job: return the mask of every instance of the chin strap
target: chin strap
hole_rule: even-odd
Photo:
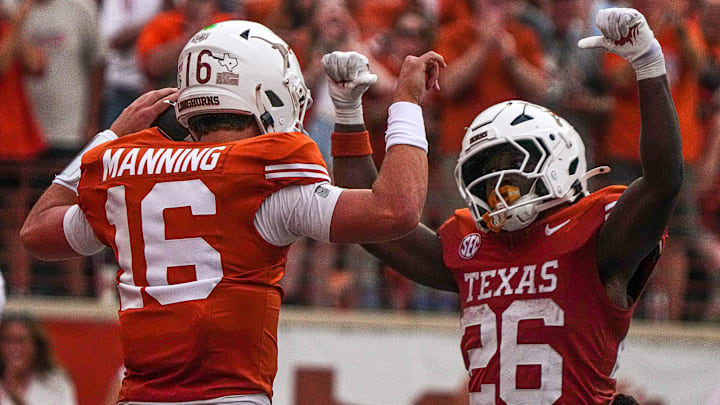
[[[521,197],[520,189],[517,187],[509,185],[501,186],[497,191],[501,194],[499,198],[495,190],[491,191],[488,196],[488,204],[493,210],[500,204],[500,197],[505,203],[506,207],[509,209],[511,205]],[[507,213],[498,214],[491,217],[491,212],[487,212],[481,217],[490,231],[496,232],[500,232],[502,229],[507,219]]]
[[[505,213],[495,215],[491,215],[491,212],[487,212],[482,215],[482,220],[490,231],[495,232],[500,232],[503,228],[507,219],[507,214]],[[518,187],[507,185],[498,189],[500,195],[507,204],[507,208],[510,209],[510,205],[521,197]],[[588,179],[601,174],[610,173],[610,166],[600,166],[587,171],[584,175],[579,178],[579,182],[583,183]],[[537,206],[538,213],[562,204],[569,201],[565,198],[558,198],[546,202]],[[488,204],[492,210],[496,208],[500,201],[494,189],[488,196]],[[587,190],[583,192],[587,195]]]
[[[599,166],[597,167],[592,169],[586,172],[580,179],[581,181],[585,181],[592,177],[597,176],[595,175],[605,174],[609,173],[611,170],[609,166]]]

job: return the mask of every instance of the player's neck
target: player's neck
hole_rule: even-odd
[[[242,130],[220,130],[214,131],[200,137],[200,142],[220,143],[229,142],[250,138],[261,134],[259,132],[256,127],[252,127]]]

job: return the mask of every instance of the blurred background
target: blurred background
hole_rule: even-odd
[[[639,0],[619,2],[583,0],[0,0],[0,270],[5,278],[9,313],[27,313],[38,319],[77,392],[78,404],[92,405],[112,397],[121,362],[116,327],[116,263],[110,249],[91,258],[54,263],[35,261],[23,250],[17,234],[30,207],[57,174],[93,135],[109,126],[127,104],[148,89],[175,85],[177,58],[186,41],[198,30],[215,22],[240,18],[262,22],[284,38],[296,52],[315,102],[305,119],[306,127],[331,166],[330,143],[334,112],[319,59],[326,52],[355,50],[366,54],[379,81],[365,96],[364,111],[378,166],[383,160],[385,122],[400,66],[406,54],[418,55],[433,48],[449,62],[441,80],[442,91],[427,99],[423,108],[430,146],[430,189],[423,222],[436,228],[463,204],[452,176],[465,126],[483,109],[503,100],[521,98],[549,107],[572,123],[584,139],[589,167],[608,164],[613,172],[590,181],[592,191],[610,184],[627,184],[641,175],[638,152],[640,124],[635,75],[628,63],[599,51],[579,50],[575,44],[581,37],[598,34],[592,23],[597,10],[611,6],[630,6],[642,11],[663,48],[671,87],[680,118],[687,181],[670,227],[670,240],[638,308],[626,351],[629,366],[619,372],[623,388],[651,404],[720,404],[720,365],[720,327],[720,0]],[[465,403],[456,296],[413,284],[357,247],[302,240],[291,249],[286,272],[276,404],[436,404]],[[356,360],[329,353],[357,353]],[[396,379],[398,387],[387,387],[387,378]],[[350,364],[356,373],[340,370]]]

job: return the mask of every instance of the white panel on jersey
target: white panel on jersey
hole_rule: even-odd
[[[344,189],[332,185],[327,182],[322,182],[306,185],[293,185],[285,187],[270,195],[261,205],[255,215],[254,224],[259,233],[265,241],[275,246],[287,246],[301,237],[306,236],[319,241],[328,242],[332,217],[337,200]]]
[[[330,178],[328,173],[324,166],[313,164],[294,163],[292,164],[282,164],[265,166],[265,178],[268,179],[295,178],[316,178],[325,180],[329,182]]]

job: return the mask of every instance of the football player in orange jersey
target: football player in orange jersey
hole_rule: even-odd
[[[421,284],[458,293],[461,305],[462,349],[469,378],[470,405],[609,404],[613,398],[618,354],[628,330],[632,312],[658,258],[667,223],[682,184],[683,174],[680,130],[666,76],[663,52],[642,15],[633,9],[607,9],[599,12],[596,23],[604,35],[580,40],[579,47],[602,47],[631,61],[637,73],[642,122],[639,147],[644,174],[628,187],[614,186],[589,194],[585,183],[590,176],[609,170],[606,166],[587,171],[583,144],[578,134],[567,121],[543,107],[522,101],[509,101],[492,106],[478,115],[466,130],[455,172],[457,185],[469,208],[457,210],[435,233],[421,224],[407,238],[363,247],[407,277]],[[375,170],[369,155],[334,159],[335,182],[346,187],[363,187],[373,182]]]
[[[49,260],[94,253],[106,245],[113,248],[118,262],[119,320],[125,372],[119,399],[121,404],[270,404],[277,365],[277,327],[282,291],[278,283],[283,275],[289,245],[302,236],[330,242],[359,243],[390,240],[406,235],[417,226],[427,190],[427,143],[419,105],[425,94],[436,86],[443,59],[434,52],[405,59],[389,117],[387,159],[376,181],[365,190],[347,190],[331,185],[327,169],[316,145],[303,132],[302,119],[311,100],[295,55],[283,40],[261,24],[245,21],[227,21],[203,29],[188,42],[180,55],[178,70],[179,93],[174,97],[171,90],[157,91],[132,108],[152,122],[165,99],[177,97],[176,112],[179,122],[189,129],[192,142],[171,142],[155,127],[103,143],[116,135],[105,132],[81,158],[81,165],[71,165],[60,174],[31,211],[21,234],[26,247],[37,256]],[[362,54],[333,52],[322,61],[333,74],[332,97],[336,101],[339,138],[368,139],[362,124],[361,96],[375,81]],[[359,147],[350,141],[339,153],[356,154]]]

